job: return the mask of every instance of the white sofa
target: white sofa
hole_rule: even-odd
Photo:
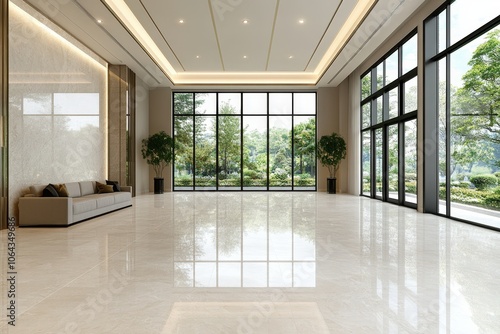
[[[132,205],[132,187],[128,186],[121,186],[121,191],[119,192],[96,194],[96,181],[83,181],[81,182],[75,182],[65,183],[68,194],[68,197],[42,197],[43,190],[47,185],[36,185],[30,187],[30,193],[19,199],[19,226],[67,226],[87,219],[123,208],[128,207]]]

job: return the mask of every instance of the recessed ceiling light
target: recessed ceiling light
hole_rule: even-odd
[[[181,19],[180,18],[179,23],[183,24],[181,23],[184,23],[184,21],[185,20]]]
[[[102,22],[102,20],[101,19],[97,19],[97,23],[101,24]]]
[[[247,24],[250,22],[246,19],[245,18],[242,22],[244,23],[242,24]]]
[[[247,59],[247,56],[245,55],[242,57],[245,59]]]
[[[291,55],[287,58],[292,59],[295,57],[292,55]]]
[[[304,19],[299,19],[298,23],[299,21],[299,24],[304,24],[305,20],[304,22]]]
[[[198,55],[195,57],[198,59],[201,57]]]

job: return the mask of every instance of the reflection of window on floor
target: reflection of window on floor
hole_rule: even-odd
[[[218,197],[214,194],[205,196],[193,193],[183,197],[175,197],[174,228],[174,281],[176,287],[316,287],[316,262],[315,223],[314,195],[302,193],[300,197],[293,197],[289,194],[276,193],[271,195],[263,193],[252,195],[223,194]]]
[[[316,158],[315,154],[316,134],[316,93],[174,93],[174,138],[176,143],[174,165],[174,190],[316,190]]]

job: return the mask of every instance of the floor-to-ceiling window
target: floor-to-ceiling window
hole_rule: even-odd
[[[427,195],[425,207],[426,211],[484,225],[500,228],[500,26],[500,5],[499,1],[479,0],[451,0],[425,21],[426,95],[426,104],[425,108],[426,120],[425,137],[428,141],[427,149],[434,154],[426,154],[425,173],[432,176],[425,184]]]
[[[175,154],[174,163],[174,190],[316,190],[316,93],[312,92],[226,92],[216,93],[194,92],[174,92],[173,98]]]
[[[417,129],[416,125],[417,109],[417,32],[413,32],[397,46],[366,72],[361,76],[361,161],[362,195],[412,207],[416,206],[417,175],[416,171],[417,155]]]

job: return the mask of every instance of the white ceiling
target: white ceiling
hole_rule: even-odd
[[[162,86],[189,88],[210,86],[253,87],[262,85],[276,87],[306,87],[337,86],[358,66],[426,0],[204,0],[25,0],[110,63],[127,65],[151,87]],[[140,24],[134,26],[134,19]],[[365,6],[367,15],[363,13]]]

